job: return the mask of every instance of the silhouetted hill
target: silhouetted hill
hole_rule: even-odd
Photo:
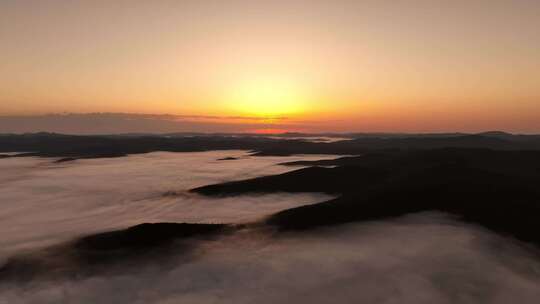
[[[199,235],[206,235],[221,232],[226,228],[226,225],[216,224],[197,224],[175,223],[145,223],[122,230],[101,233],[84,237],[76,241],[74,246],[80,250],[85,251],[102,251],[130,249],[130,254],[134,251],[160,245],[178,239],[187,238]]]
[[[494,137],[511,139],[514,135],[513,135],[510,133],[505,132],[501,131],[485,131],[487,132],[483,132],[476,134],[478,135],[490,137]]]
[[[125,229],[100,233],[83,237],[67,243],[48,248],[35,254],[31,253],[12,256],[6,263],[0,267],[0,283],[10,280],[16,280],[20,282],[27,282],[37,276],[52,278],[63,276],[73,276],[76,272],[78,276],[90,275],[96,272],[105,272],[113,270],[115,265],[119,263],[135,266],[140,262],[165,265],[169,256],[181,254],[185,255],[190,253],[194,246],[190,241],[211,237],[230,231],[232,227],[220,224],[153,223],[145,223]],[[154,259],[156,254],[158,258]]]

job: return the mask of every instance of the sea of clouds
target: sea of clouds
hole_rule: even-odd
[[[151,256],[152,263],[142,263],[128,270],[119,269],[90,277],[42,279],[21,283],[0,284],[0,303],[252,303],[427,303],[431,304],[470,303],[537,303],[540,296],[540,254],[516,241],[497,235],[477,226],[464,224],[446,215],[437,213],[422,213],[389,220],[350,224],[293,233],[282,233],[260,228],[248,228],[214,239],[195,242],[195,251],[188,256],[180,253],[168,260],[166,266],[160,264],[160,256]],[[324,158],[320,156],[274,157],[251,157],[240,151],[197,153],[155,153],[110,159],[79,160],[72,163],[55,164],[49,159],[1,159],[0,192],[2,196],[0,240],[5,255],[33,249],[88,233],[153,221],[242,223],[255,220],[282,209],[329,199],[322,194],[281,194],[210,199],[185,193],[186,189],[207,184],[284,172],[291,169],[276,164],[284,161]],[[229,162],[216,160],[228,156],[240,157]]]

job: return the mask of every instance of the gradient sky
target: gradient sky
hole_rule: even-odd
[[[540,0],[403,1],[291,0],[258,1],[236,0],[223,1],[157,0],[150,1],[60,0],[0,0],[0,115],[15,117],[56,113],[92,113],[169,114],[181,116],[183,121],[207,122],[219,132],[224,124],[236,125],[238,131],[253,130],[259,123],[265,127],[298,131],[386,131],[417,132],[501,130],[530,133],[540,131]],[[27,125],[27,129],[39,131],[43,127]],[[190,131],[184,123],[179,131]],[[4,122],[5,131],[12,131]]]

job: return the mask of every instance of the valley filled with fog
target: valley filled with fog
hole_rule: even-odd
[[[141,262],[95,275],[39,278],[22,282],[0,282],[0,303],[359,303],[508,303],[516,300],[520,303],[536,303],[540,295],[540,265],[535,251],[527,249],[519,242],[495,234],[477,226],[464,224],[443,213],[427,212],[391,219],[350,224],[279,234],[267,228],[248,227],[212,239],[194,241],[191,254],[175,253],[163,263],[159,254],[148,257],[152,263]],[[62,243],[81,236],[151,222],[219,223],[238,224],[255,222],[281,210],[328,200],[333,196],[317,193],[287,193],[257,194],[210,198],[187,192],[194,187],[286,172],[298,168],[278,165],[285,162],[336,158],[330,155],[275,157],[253,157],[243,150],[189,153],[157,152],[116,158],[86,159],[56,163],[54,158],[13,157],[0,160],[0,263],[11,256],[29,252],[35,255],[44,254],[49,246]]]
[[[192,188],[203,185],[285,172],[294,168],[277,165],[286,161],[326,158],[321,155],[285,157],[251,157],[244,151],[221,151],[219,152],[181,153],[160,152],[116,158],[91,159],[57,163],[52,158],[10,158],[0,160],[0,189],[2,205],[0,212],[0,257],[19,249],[38,247],[93,232],[126,227],[146,222],[232,223],[241,223],[255,220],[278,211],[296,206],[328,200],[329,196],[320,194],[290,194],[286,193],[213,199],[186,192]],[[236,157],[238,160],[219,160],[227,157]]]

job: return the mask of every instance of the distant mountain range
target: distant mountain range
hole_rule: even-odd
[[[271,135],[235,134],[217,134],[177,133],[157,135],[139,134],[111,135],[68,135],[48,133],[6,134],[0,136],[0,152],[24,152],[14,156],[37,156],[56,157],[73,159],[82,158],[117,157],[133,154],[157,151],[186,152],[239,149],[252,151],[255,156],[280,156],[296,154],[322,154],[355,155],[378,150],[399,150],[449,148],[477,148],[503,150],[540,150],[540,135],[518,135],[497,131],[491,131],[478,134],[447,133],[439,134],[400,134],[388,133],[314,134],[292,133]],[[319,137],[337,137],[346,139],[334,142],[314,141],[310,139]]]

